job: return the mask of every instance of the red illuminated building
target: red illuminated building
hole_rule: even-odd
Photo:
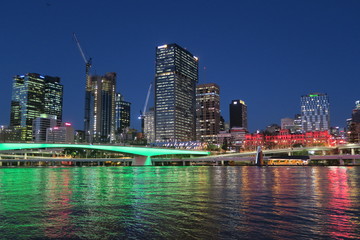
[[[283,129],[276,135],[265,135],[261,133],[250,134],[246,134],[244,144],[244,148],[247,150],[253,150],[258,146],[262,146],[268,149],[275,148],[284,148],[306,146],[327,146],[337,144],[334,140],[331,134],[327,131],[318,131],[302,133],[291,134],[288,129]]]

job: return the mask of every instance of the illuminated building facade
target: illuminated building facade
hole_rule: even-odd
[[[348,141],[351,143],[360,143],[360,101],[356,101],[355,104],[356,105],[352,112],[352,117],[348,122]]]
[[[85,141],[85,132],[82,130],[75,130],[74,133],[74,142],[77,143],[84,143]]]
[[[360,123],[360,100],[359,100],[355,102],[355,109],[353,109],[352,114],[352,122],[359,123]]]
[[[261,133],[249,134],[245,134],[244,148],[247,150],[254,150],[258,146],[262,146],[266,149],[279,148],[287,148],[303,146],[303,147],[308,146],[327,146],[332,145],[333,139],[332,135],[327,131],[315,131],[303,133],[298,133],[292,134],[289,129],[282,129],[278,134],[274,135],[265,135]]]
[[[91,75],[87,78],[85,107],[84,128],[85,133],[87,142],[104,142],[102,143],[110,142],[114,139],[115,133],[115,104],[116,82],[116,73],[112,72],[111,73],[107,73],[103,76]]]
[[[241,127],[246,129],[248,128],[247,117],[247,107],[246,103],[242,100],[233,100],[229,106],[230,118],[230,129],[234,127]]]
[[[65,122],[59,127],[53,127],[47,128],[46,135],[46,141],[50,143],[73,143],[74,141],[74,130],[71,123]]]
[[[152,143],[155,142],[155,128],[154,123],[155,125],[154,116],[154,108],[150,108],[149,111],[146,112],[144,120],[144,133],[148,143]]]
[[[15,76],[13,80],[12,99],[11,104],[10,127],[21,132],[19,140],[22,141],[33,141],[33,120],[43,114],[50,114],[56,116],[57,120],[57,124],[61,124],[62,116],[63,86],[60,83],[60,78],[58,77],[45,76],[35,73],[27,73],[29,74]]]
[[[295,117],[296,118],[282,118],[281,121],[281,129],[289,129],[291,133],[302,133],[301,116],[300,114],[296,114]]]
[[[124,100],[123,96],[119,93],[116,94],[115,103],[115,134],[118,135],[122,133],[123,133],[124,129],[130,127],[130,117],[131,103],[129,102],[124,101]]]
[[[198,59],[189,52],[176,44],[170,44],[156,47],[156,63],[155,86],[155,137],[157,142],[174,141],[188,141],[195,140],[196,131],[195,122],[196,118],[195,114],[196,102],[195,96],[196,92],[196,85],[198,81]]]
[[[45,114],[41,114],[40,117],[35,118],[33,121],[33,138],[34,142],[46,142],[46,136],[47,128],[57,127],[57,117],[54,115]]]
[[[18,142],[20,138],[21,134],[20,130],[11,128],[6,127],[8,126],[0,125],[0,142],[4,142],[2,143],[9,142]]]
[[[209,143],[217,143],[217,135],[220,130],[220,89],[218,85],[213,83],[207,84],[201,84],[196,87],[196,140]]]
[[[294,129],[293,133],[300,133],[304,132],[302,130],[302,119],[301,114],[295,114],[294,119]]]
[[[282,118],[281,121],[281,129],[289,129],[293,127],[294,125],[294,119],[290,118]]]
[[[329,100],[327,94],[313,93],[314,94],[304,95],[301,98],[301,109],[302,125],[302,129],[304,132],[313,131],[324,131],[330,129],[330,117],[329,106],[330,108]]]

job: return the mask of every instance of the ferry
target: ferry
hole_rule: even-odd
[[[310,160],[309,156],[292,156],[286,157],[272,157],[268,159],[268,160],[264,162],[269,166],[274,165],[283,165],[290,166],[288,165],[299,166],[308,165]]]

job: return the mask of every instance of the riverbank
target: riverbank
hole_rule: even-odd
[[[50,167],[59,166],[57,167],[66,166],[80,167],[85,166],[114,166],[125,167],[133,165],[133,159],[115,159],[105,158],[103,159],[20,159],[0,159],[0,167]],[[152,159],[152,166],[255,166],[254,161],[212,161],[208,160],[204,161],[191,159]],[[276,164],[268,164],[265,162],[264,166],[360,166],[360,161],[355,159],[350,160],[334,159],[321,159],[323,160],[310,161],[306,164],[289,164],[280,162]]]

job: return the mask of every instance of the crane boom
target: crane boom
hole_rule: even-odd
[[[140,117],[139,115],[138,119],[141,120],[141,127],[143,134],[144,132],[144,124],[145,120],[144,122],[146,115],[145,116],[147,107],[150,94],[152,86],[152,84],[151,82],[147,93],[147,94],[143,110],[143,111],[142,113],[140,109]]]
[[[83,59],[86,65],[87,61],[87,60],[81,46],[75,33],[73,33],[74,39],[77,45]]]
[[[73,36],[76,43],[83,59],[86,65],[86,76],[88,76],[91,66],[92,62],[92,58],[87,59],[83,51],[79,41],[75,33],[73,33]]]
[[[147,108],[149,98],[151,89],[152,88],[152,84],[151,82],[147,93],[147,94],[145,103],[143,111],[143,115],[144,115]]]

